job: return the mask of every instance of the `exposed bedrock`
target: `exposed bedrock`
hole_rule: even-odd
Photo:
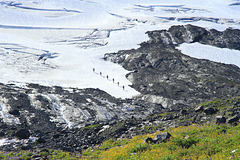
[[[140,48],[126,51],[121,51],[114,53],[105,54],[104,59],[116,63],[120,64],[127,70],[132,71],[126,77],[133,83],[132,87],[134,88],[142,94],[140,98],[149,102],[161,104],[164,108],[178,108],[179,106],[192,105],[207,100],[225,97],[240,96],[240,70],[237,66],[218,63],[207,60],[196,59],[185,55],[174,47],[184,42],[188,43],[197,42],[214,46],[235,49],[240,49],[240,30],[232,29],[227,29],[222,32],[215,30],[207,30],[203,28],[191,25],[179,26],[173,26],[167,30],[153,31],[148,31],[149,41],[142,43]]]
[[[63,88],[58,86],[52,87],[43,86],[36,84],[30,84],[20,87],[10,84],[0,84],[0,131],[5,138],[13,138],[24,139],[35,136],[36,142],[28,142],[32,147],[39,148],[44,148],[61,149],[71,151],[80,150],[85,147],[99,143],[106,139],[105,134],[101,135],[97,135],[98,131],[102,129],[101,126],[109,124],[113,124],[119,121],[133,118],[142,119],[153,114],[160,113],[163,109],[162,105],[145,102],[141,100],[131,99],[126,99],[124,100],[115,98],[105,92],[98,89],[87,89]],[[3,150],[13,150],[19,148],[22,144],[22,142],[17,142],[14,149],[12,144],[0,147]],[[99,124],[99,128],[95,131],[89,131],[90,127],[86,126],[94,126]]]
[[[210,45],[222,48],[226,48],[240,50],[240,30],[236,29],[229,28],[221,32],[214,29],[207,30],[207,29],[201,27],[195,26],[188,24],[190,25],[173,26],[167,30],[155,31],[150,31],[146,32],[148,35],[150,39],[147,43],[150,44],[154,44],[159,43],[167,45],[177,45],[185,42],[189,43],[198,42],[204,44]]]

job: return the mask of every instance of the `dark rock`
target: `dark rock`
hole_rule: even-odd
[[[58,138],[62,135],[58,134],[55,134],[54,133],[53,138]]]
[[[182,114],[182,115],[187,113],[187,110],[183,109],[181,111],[180,109],[180,114]]]
[[[15,109],[13,109],[9,111],[9,113],[15,116],[20,116],[20,114],[19,110]]]
[[[62,151],[63,149],[63,151],[72,152],[73,151],[72,148],[68,147],[63,147]]]
[[[32,146],[28,144],[23,144],[21,147],[22,150],[28,150],[32,149]]]
[[[30,133],[29,130],[25,129],[19,129],[16,133],[16,137],[20,139],[28,139],[30,137]]]
[[[45,143],[47,141],[43,138],[41,137],[37,139],[37,142],[40,143]]]
[[[227,119],[227,123],[231,124],[236,123],[240,122],[239,121],[240,116],[238,115],[234,115],[236,116],[230,117],[231,118]]]
[[[217,116],[216,119],[216,124],[220,125],[221,124],[225,124],[226,122],[226,118],[222,116]]]
[[[1,137],[5,136],[5,132],[1,131],[0,132],[0,137]]]
[[[144,140],[144,143],[154,143],[155,142],[152,138],[148,137]]]
[[[225,133],[224,134],[227,132],[224,128],[223,130],[222,128],[221,133]]]
[[[169,139],[171,138],[169,137],[172,137],[170,133],[166,132],[162,132],[164,133],[161,133],[157,135],[156,136],[153,140],[156,142],[165,142]]]
[[[204,113],[208,115],[215,114],[216,112],[216,110],[214,108],[210,107],[204,109]]]

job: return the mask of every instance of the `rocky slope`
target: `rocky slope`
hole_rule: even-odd
[[[128,99],[124,100],[115,98],[104,92],[98,89],[81,89],[70,88],[64,89],[60,87],[48,87],[35,84],[29,84],[25,86],[19,87],[9,84],[5,85],[0,83],[0,106],[1,120],[0,127],[2,130],[2,135],[8,137],[17,137],[21,139],[21,135],[19,136],[15,133],[24,128],[25,129],[30,132],[29,136],[22,138],[25,139],[31,136],[36,140],[40,138],[41,143],[38,143],[38,147],[45,147],[58,149],[59,148],[63,149],[70,145],[69,150],[77,150],[87,144],[92,140],[97,141],[98,138],[92,133],[81,132],[77,130],[80,128],[95,124],[102,125],[110,123],[114,123],[119,120],[125,120],[133,117],[138,118],[143,118],[154,113],[160,113],[163,107],[158,104],[146,103],[143,101],[132,99]],[[88,137],[92,135],[95,137]],[[73,132],[69,130],[75,130]]]
[[[132,87],[134,88],[142,94],[141,98],[144,100],[149,102],[162,104],[166,108],[179,108],[179,106],[187,106],[202,102],[210,99],[214,99],[222,97],[230,97],[240,95],[240,69],[236,66],[212,62],[208,60],[200,60],[185,55],[175,48],[176,46],[184,42],[189,43],[197,42],[205,44],[212,45],[219,47],[227,47],[233,49],[239,49],[240,37],[240,30],[228,29],[222,32],[214,30],[207,30],[200,27],[189,25],[184,26],[174,26],[168,29],[170,30],[152,31],[147,32],[150,38],[149,42],[143,42],[139,49],[127,51],[120,51],[117,53],[106,54],[104,58],[106,60],[121,64],[126,70],[133,71],[126,76],[133,83]]]
[[[151,132],[163,129],[167,126],[171,126],[188,125],[192,123],[199,123],[209,121],[215,121],[217,115],[225,116],[225,118],[229,118],[227,123],[238,123],[239,119],[239,115],[240,102],[239,98],[234,98],[229,102],[222,101],[218,103],[203,105],[196,109],[195,108],[199,103],[217,99],[224,99],[240,96],[240,69],[236,66],[217,63],[206,60],[200,60],[182,54],[175,46],[185,42],[190,43],[194,42],[240,50],[240,30],[228,29],[222,32],[214,30],[207,30],[203,28],[190,25],[185,26],[173,26],[169,30],[153,31],[146,32],[151,39],[147,42],[143,42],[140,48],[116,53],[110,53],[105,55],[104,59],[112,62],[121,64],[125,69],[131,71],[126,77],[133,83],[132,87],[141,93],[140,96],[129,99],[118,99],[98,89],[84,89],[41,86],[37,84],[28,84],[24,86],[18,86],[11,84],[0,84],[0,135],[2,139],[0,142],[4,144],[0,148],[2,150],[10,150],[44,148],[61,149],[69,151],[80,151],[85,148],[99,144],[104,140],[112,138],[118,138],[129,137],[139,134]],[[221,103],[226,103],[231,109],[221,107]]]

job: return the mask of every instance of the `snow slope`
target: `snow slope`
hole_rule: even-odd
[[[73,87],[84,88],[89,87],[102,89],[112,95],[118,97],[126,98],[139,94],[128,85],[132,84],[124,77],[128,72],[119,65],[104,61],[102,58],[105,53],[117,52],[119,50],[137,48],[139,43],[149,39],[144,33],[149,30],[166,29],[172,25],[183,24],[192,24],[214,29],[223,30],[228,27],[236,28],[240,28],[240,5],[236,5],[240,1],[234,0],[205,0],[201,1],[197,0],[171,0],[170,2],[165,0],[151,0],[147,1],[141,0],[104,0],[100,1],[94,0],[17,0],[15,1],[0,1],[0,82],[22,85],[29,82],[47,85],[60,85],[64,87]],[[224,53],[220,53],[218,48],[211,47],[211,51],[218,60],[209,58],[209,50],[203,50],[206,54],[202,57],[195,55],[200,52],[200,49],[188,51],[193,47],[204,48],[198,44],[184,44],[179,48],[191,56],[195,56],[199,58],[207,58],[225,63],[233,63],[239,66],[234,61],[240,53],[236,51],[232,54],[226,55],[229,61],[225,62],[225,55],[230,50],[223,49]]]

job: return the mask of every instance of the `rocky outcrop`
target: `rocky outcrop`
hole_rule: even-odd
[[[20,139],[28,139],[30,136],[30,132],[26,129],[19,129],[16,133],[16,137]]]
[[[39,84],[28,84],[25,86],[20,87],[10,84],[0,84],[0,128],[4,130],[5,134],[5,138],[9,137],[21,139],[29,139],[30,146],[33,147],[43,148],[47,146],[47,148],[72,150],[79,150],[91,144],[99,143],[108,138],[103,135],[98,138],[97,134],[102,128],[91,130],[91,127],[96,125],[103,126],[107,124],[113,124],[119,121],[129,119],[133,117],[140,119],[156,113],[160,113],[163,109],[162,105],[145,102],[137,99],[126,99],[124,100],[115,98],[105,92],[98,89],[88,89],[64,88],[57,86],[52,87],[37,85]],[[33,137],[33,143],[28,137]],[[21,141],[18,141],[19,145],[21,145]],[[119,131],[120,135],[122,133],[120,129]],[[10,149],[5,147],[6,151]]]
[[[165,142],[171,138],[172,137],[170,133],[166,132],[162,132],[164,133],[161,133],[155,136],[155,138],[153,139],[149,137],[148,137],[143,141],[146,143],[156,143],[154,144]]]
[[[132,87],[141,93],[141,99],[150,102],[160,104],[166,108],[177,108],[188,105],[193,105],[210,99],[214,99],[222,97],[231,97],[240,95],[240,70],[237,66],[218,63],[207,60],[200,60],[185,55],[175,48],[178,45],[185,42],[190,43],[195,42],[222,47],[227,47],[233,49],[240,49],[240,30],[232,29],[228,29],[222,32],[214,30],[207,30],[200,27],[189,25],[183,26],[173,26],[167,30],[153,31],[146,32],[149,36],[149,41],[142,43],[140,48],[126,51],[121,51],[114,53],[105,54],[104,59],[116,63],[120,64],[127,70],[132,71],[126,76],[132,83]]]
[[[236,115],[232,117],[231,117],[228,119],[227,120],[228,123],[233,124],[233,123],[237,124],[238,123],[240,118],[239,114],[237,115]]]
[[[216,124],[220,125],[221,124],[225,124],[226,122],[226,118],[223,116],[216,116]]]
[[[169,30],[153,31],[148,31],[147,34],[148,34],[150,39],[147,43],[151,43],[153,44],[160,43],[166,45],[178,45],[186,42],[189,43],[199,42],[200,43],[214,46],[222,48],[228,48],[233,49],[240,50],[240,30],[236,29],[229,28],[222,32],[218,31],[214,29],[207,30],[207,29],[201,27],[195,26],[188,24],[190,25],[172,26]]]

